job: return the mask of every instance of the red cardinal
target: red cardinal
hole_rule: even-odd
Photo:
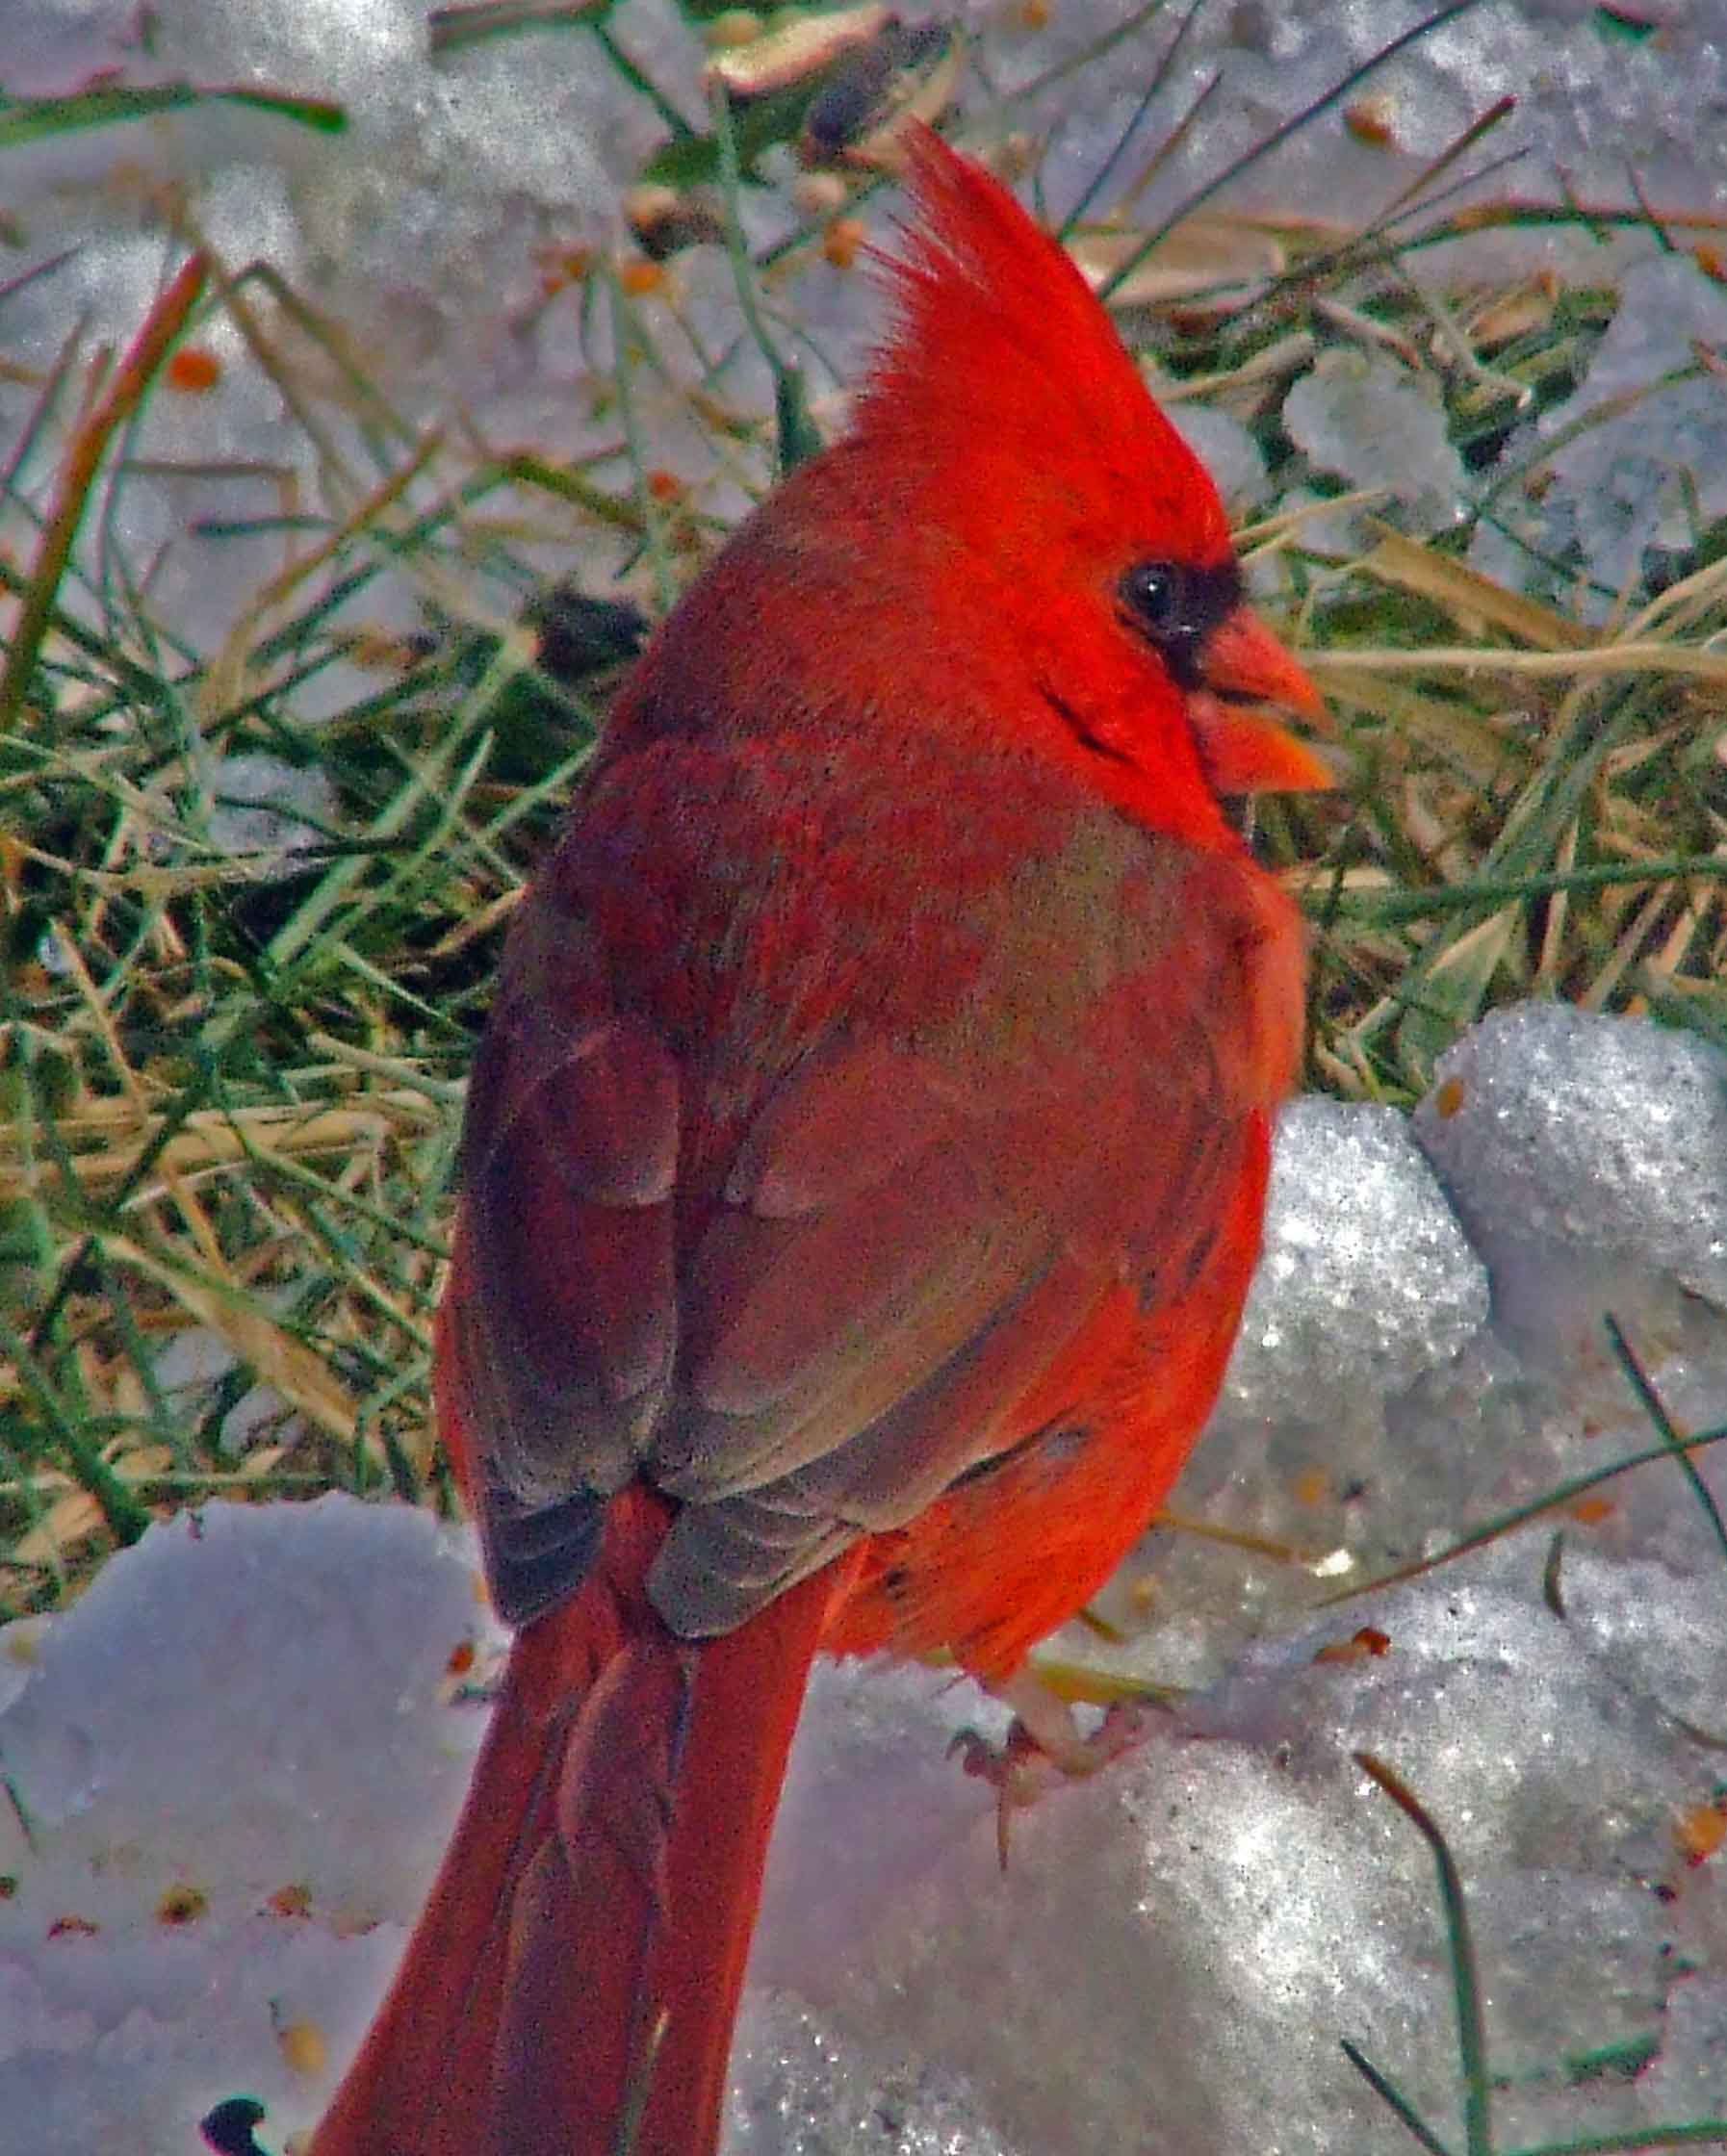
[[[576,811],[517,920],[469,1101],[460,1230],[438,1336],[438,1413],[480,1526],[495,1604],[521,1630],[459,1829],[391,1995],[312,2145],[318,2156],[703,2156],[716,2145],[733,2023],[784,1766],[814,1652],[945,1655],[1002,1690],[1039,1639],[1087,1603],[1153,1517],[1214,1402],[1258,1248],[1272,1124],[1300,1060],[1304,946],[1295,909],[1235,835],[1219,796],[1327,783],[1325,768],[1255,706],[1318,710],[1308,679],[1247,609],[1218,494],[1158,409],[1080,273],[992,178],[924,133],[911,156],[920,229],[893,271],[900,319],[841,441],[798,470],[743,526],[661,629],[622,694]]]

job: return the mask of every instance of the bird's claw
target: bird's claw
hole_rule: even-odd
[[[997,1792],[997,1846],[1001,1870],[1007,1870],[1011,1817],[1064,1783],[1090,1777],[1143,1742],[1149,1732],[1155,1703],[1119,1700],[1109,1707],[1100,1725],[1089,1735],[1080,1735],[1064,1707],[1065,1729],[1051,1728],[1046,1710],[1038,1715],[1043,1727],[1038,1733],[1018,1714],[1000,1745],[969,1727],[958,1732],[948,1746],[948,1757],[960,1757],[965,1773],[990,1783]]]

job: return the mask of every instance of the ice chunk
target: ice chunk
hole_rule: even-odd
[[[1642,391],[1670,372],[1688,371],[1694,366],[1693,343],[1700,341],[1714,348],[1727,340],[1727,288],[1706,274],[1689,253],[1657,254],[1629,270],[1620,287],[1619,303],[1577,392],[1544,418],[1543,431],[1556,435],[1602,403],[1628,391]],[[1646,418],[1637,417],[1632,425],[1646,431]]]
[[[1702,528],[1727,511],[1727,412],[1716,382],[1706,377],[1662,385],[1665,376],[1695,372],[1694,346],[1718,349],[1727,338],[1727,292],[1683,250],[1639,261],[1623,274],[1617,309],[1577,391],[1546,414],[1532,436],[1522,430],[1507,447],[1504,460],[1513,470],[1542,439],[1559,444],[1537,468],[1539,501],[1512,493],[1501,510],[1513,527],[1549,557],[1575,556],[1599,587],[1584,605],[1588,618],[1602,620],[1620,591],[1638,588],[1650,549],[1687,550]],[[1519,583],[1542,584],[1541,567],[1517,549],[1496,565],[1489,538],[1477,557],[1480,567],[1508,569]],[[1628,410],[1614,408],[1627,395],[1637,398]]]
[[[1727,2057],[1727,1977],[1691,1975],[1674,1989],[1665,2015],[1664,2038],[1659,2055],[1639,2078],[1655,2116],[1676,2121],[1722,2111],[1722,2060]]]
[[[1556,1322],[1571,1336],[1611,1305],[1612,1282],[1662,1278],[1727,1308],[1727,1059],[1698,1040],[1641,1019],[1602,1016],[1553,1004],[1530,1003],[1491,1014],[1440,1060],[1433,1089],[1415,1113],[1412,1129],[1494,1276],[1496,1307],[1515,1324],[1541,1326]]]
[[[1232,516],[1239,518],[1264,499],[1267,482],[1266,461],[1251,434],[1240,422],[1209,406],[1181,400],[1170,405],[1170,416],[1176,428],[1207,469]]]
[[[838,2035],[821,2015],[790,1997],[761,1991],[747,1998],[735,2040],[725,2156],[1032,2156],[1022,2145],[1010,2146],[988,2123],[988,2107],[963,2076]]]
[[[1529,1479],[1551,1479],[1546,1449],[1530,1447],[1531,1403],[1486,1326],[1489,1281],[1431,1171],[1397,1111],[1310,1097],[1292,1102],[1278,1124],[1264,1249],[1218,1410],[1170,1501],[1178,1519],[1286,1545],[1315,1564],[1332,1553],[1344,1574],[1406,1556],[1476,1497],[1484,1460],[1523,1463]],[[1200,1535],[1156,1536],[1132,1602],[1104,1612],[1137,1635],[1129,1664],[1160,1681],[1208,1681],[1234,1646],[1315,1598],[1316,1577],[1302,1564],[1255,1561]],[[1491,1427],[1497,1443],[1476,1447],[1471,1437]],[[1433,1442],[1435,1425],[1455,1431],[1455,1442]]]
[[[966,1824],[955,1814],[941,1863],[909,1866],[890,1857],[866,1902],[841,1887],[851,1914],[800,1957],[770,1946],[767,1924],[794,1923],[819,1905],[819,1852],[844,1871],[869,1867],[850,1816],[831,1814],[826,1775],[805,1776],[788,1791],[771,1867],[762,1954],[775,1953],[775,1988],[744,2023],[731,2156],[771,2146],[760,2122],[770,2118],[792,2148],[861,2152],[926,2144],[888,2131],[864,2095],[870,2086],[899,2104],[936,2076],[970,2092],[956,2146],[1194,2156],[1275,2146],[1285,2156],[1371,2147],[1394,2129],[1338,2049],[1355,2040],[1418,2101],[1443,2134],[1454,2119],[1458,2083],[1442,1917],[1428,1848],[1412,1827],[1353,1766],[1361,1747],[1387,1758],[1438,1818],[1463,1874],[1474,1915],[1495,2065],[1521,2085],[1500,2100],[1507,2137],[1531,2140],[1660,2117],[1624,2077],[1567,2071],[1567,2055],[1616,2048],[1646,2057],[1659,2043],[1672,1967],[1669,1883],[1683,1867],[1668,1832],[1674,1796],[1696,1756],[1654,1699],[1602,1664],[1590,1639],[1546,1608],[1538,1533],[1468,1564],[1340,1612],[1247,1656],[1229,1680],[1173,1717],[1142,1752],[1095,1782],[1059,1791],[1017,1821],[1006,1876],[996,1874],[988,1814]],[[873,1673],[831,1672],[812,1692],[798,1752],[863,1777],[859,1812],[896,1822],[904,1802],[921,1808],[932,1771],[930,1731],[919,1747],[902,1696],[889,1692],[872,1732]],[[1633,1622],[1651,1582],[1631,1568],[1602,1567],[1597,1586]],[[1688,2117],[1721,2103],[1727,2068],[1697,2073]],[[1379,1628],[1383,1651],[1335,1655],[1362,1625]],[[800,1863],[808,1900],[788,1901],[786,1866]]]
[[[1270,1416],[1284,1413],[1299,1399],[1303,1416],[1325,1423],[1348,1415],[1360,1400],[1398,1394],[1426,1370],[1450,1360],[1484,1322],[1488,1307],[1487,1277],[1402,1116],[1394,1109],[1347,1105],[1315,1095],[1292,1102],[1278,1123],[1263,1253],[1225,1382],[1224,1404],[1230,1411]]]
[[[266,753],[246,753],[222,757],[209,773],[209,790],[215,803],[209,824],[211,842],[230,853],[296,852],[314,844],[339,821],[334,785],[318,766],[296,766]]]
[[[1339,349],[1328,351],[1291,387],[1281,409],[1286,429],[1316,469],[1347,479],[1354,487],[1381,490],[1403,505],[1413,527],[1422,532],[1447,528],[1461,518],[1464,479],[1460,460],[1448,440],[1444,408],[1424,383],[1382,354]]]

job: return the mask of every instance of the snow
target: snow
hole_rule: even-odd
[[[1405,2132],[1345,2059],[1347,2038],[1454,2139],[1459,2092],[1452,1986],[1431,1850],[1353,1758],[1382,1758],[1439,1823],[1464,1880],[1482,1979],[1501,2145],[1727,2115],[1727,1896],[1712,1843],[1727,1710],[1722,1554],[1678,1470],[1661,1459],[1605,1486],[1606,1508],[1554,1513],[1419,1578],[1328,1607],[1320,1599],[1653,1442],[1598,1336],[1602,1309],[1645,1313],[1647,1361],[1682,1422],[1715,1424],[1727,1390],[1727,1328],[1718,1300],[1727,1063],[1653,1026],[1533,1006],[1491,1017],[1458,1045],[1416,1116],[1302,1100],[1281,1128],[1266,1254],[1227,1393],[1174,1507],[1297,1546],[1283,1564],[1179,1532],[1157,1535],[1106,1604],[1137,1629],[1117,1650],[1064,1634],[1055,1649],[1193,1689],[1135,1756],[1017,1816],[1003,1875],[990,1794],[945,1758],[960,1726],[1001,1727],[1000,1710],[941,1672],[852,1665],[819,1667],[794,1750],[735,2062],[729,2156],[1220,2156],[1396,2151]],[[205,1506],[114,1559],[67,1614],[0,1630],[0,2156],[189,2156],[209,2108],[241,2092],[265,2103],[261,2143],[274,2153],[313,2122],[395,1962],[459,1801],[500,1642],[479,1602],[472,1543],[416,1512],[329,1496],[311,1505]],[[1727,1476],[1708,1450],[1697,1464],[1724,1500]]]
[[[1509,515],[1518,536],[1554,557],[1582,556],[1601,588],[1584,604],[1585,619],[1604,621],[1620,590],[1635,590],[1651,549],[1682,553],[1727,507],[1727,407],[1718,378],[1698,372],[1697,351],[1715,352],[1727,342],[1727,291],[1684,251],[1638,261],[1623,275],[1619,305],[1578,389],[1508,444],[1501,462],[1514,470],[1543,443],[1555,445],[1540,466],[1541,485],[1534,500],[1514,491]],[[1533,576],[1528,557],[1482,528],[1472,556],[1484,571],[1526,582]]]
[[[1293,1101],[1283,1116],[1269,1195],[1264,1256],[1226,1378],[1227,1410],[1271,1415],[1288,1412],[1290,1368],[1302,1370],[1305,1412],[1316,1421],[1336,1422],[1362,1399],[1398,1395],[1426,1371],[1450,1363],[1484,1323],[1488,1309],[1488,1280],[1405,1117],[1393,1109],[1343,1104],[1318,1095]]]
[[[1727,1098],[1720,1057],[1700,1040],[1642,1019],[1611,1020],[1561,1006],[1534,1004],[1492,1014],[1439,1061],[1434,1088],[1414,1117],[1414,1132],[1494,1273],[1502,1313],[1536,1325],[1540,1302],[1553,1296],[1585,1321],[1595,1305],[1586,1289],[1593,1279],[1666,1285],[1666,1304],[1686,1295],[1727,1306]],[[1594,1081],[1586,1089],[1565,1081],[1585,1062]]]
[[[0,1904],[0,2150],[11,2156],[196,2150],[196,2119],[239,2080],[292,2118],[314,2080],[292,2065],[304,2041],[295,2033],[352,2031],[365,2017],[403,1941],[404,1927],[451,1826],[484,1720],[449,1666],[488,1632],[471,1555],[424,1514],[328,1497],[307,1506],[214,1506],[184,1514],[108,1565],[65,1618],[0,1630],[0,1668],[25,1680],[0,1720],[0,1772],[13,1804],[0,1807],[0,1872],[15,1884]]]
[[[273,852],[291,854],[315,843],[318,825],[327,832],[339,823],[340,809],[333,783],[320,767],[296,767],[268,753],[252,752],[220,757],[208,770],[208,788],[216,802],[209,818],[210,842],[226,853]],[[312,816],[314,825],[302,822],[296,811]]]
[[[1179,433],[1204,464],[1233,519],[1241,520],[1266,498],[1267,475],[1264,457],[1249,429],[1226,414],[1205,406],[1180,402],[1171,405],[1170,416]]]
[[[1315,469],[1344,478],[1354,486],[1385,491],[1405,508],[1412,528],[1425,533],[1449,529],[1463,516],[1464,476],[1460,460],[1447,438],[1444,409],[1416,377],[1385,358],[1345,350],[1328,351],[1292,386],[1281,408],[1285,428]]]

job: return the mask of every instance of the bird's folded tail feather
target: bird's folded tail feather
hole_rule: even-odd
[[[648,1605],[642,1581],[667,1527],[667,1507],[642,1489],[612,1502],[600,1564],[576,1597],[519,1635],[457,1831],[387,2001],[315,2137],[310,2156],[698,2156],[717,2143],[732,2031],[786,1755],[836,1580],[821,1574],[790,1590],[737,1631],[702,1643],[676,1639]]]

